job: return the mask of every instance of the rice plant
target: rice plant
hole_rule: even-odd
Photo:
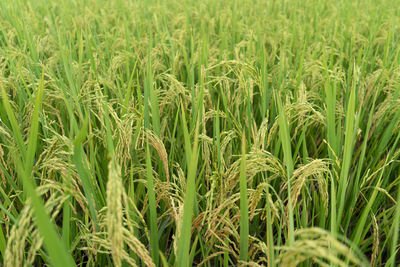
[[[60,0],[13,0],[0,2],[0,266],[273,266],[400,266],[400,142],[400,6],[397,1],[347,0],[330,1],[214,0],[197,1],[159,0]]]

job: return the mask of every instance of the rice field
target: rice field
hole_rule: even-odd
[[[400,143],[400,2],[364,0],[311,1],[289,0],[206,0],[202,1],[156,0],[7,0],[0,4],[0,266],[55,266],[59,267],[82,266],[206,266],[379,266],[392,267],[400,265]]]

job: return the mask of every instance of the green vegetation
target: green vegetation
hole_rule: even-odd
[[[324,1],[214,0],[196,1],[83,0],[59,1],[12,0],[0,2],[0,261],[5,267],[26,266],[379,266],[393,267],[400,265],[400,142],[400,6],[391,1],[353,0]]]

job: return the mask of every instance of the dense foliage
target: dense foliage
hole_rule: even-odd
[[[11,0],[0,2],[0,259],[7,266],[237,266],[395,266],[399,264],[400,182],[399,162],[400,150],[400,6],[397,1],[347,0],[330,1],[266,0],[201,1],[77,0]]]

